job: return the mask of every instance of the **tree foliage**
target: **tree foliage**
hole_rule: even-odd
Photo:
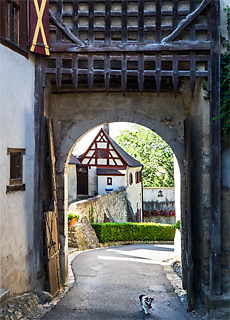
[[[222,121],[222,129],[226,135],[228,134],[230,127],[230,51],[230,41],[224,37],[221,36],[221,40],[222,44],[226,49],[226,51],[225,52],[221,54],[221,68],[220,72],[221,78],[221,97],[220,101],[221,105],[220,110],[220,116],[214,119],[216,119],[220,118]],[[228,35],[230,38],[230,8],[228,5],[227,7],[223,9],[226,11],[227,15],[227,27]]]
[[[173,153],[171,149],[165,141],[158,135],[154,132],[148,129],[141,126],[134,125],[131,130],[123,130],[119,136],[116,139],[120,146],[129,154],[144,165],[142,174],[143,178],[143,187],[174,187],[174,164]]]

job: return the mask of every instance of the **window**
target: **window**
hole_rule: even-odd
[[[129,184],[132,185],[133,183],[133,177],[132,173],[130,173],[129,178]]]
[[[142,182],[142,173],[143,172],[139,171],[135,173],[135,176],[136,184]]]
[[[163,193],[162,190],[159,190],[158,193],[158,197],[163,197]]]
[[[25,155],[25,149],[19,149],[7,148],[7,153],[10,157],[10,173],[9,186],[6,187],[6,193],[7,193],[19,190],[25,190],[25,184],[22,183],[23,177],[23,155]]]
[[[97,158],[103,159],[107,159],[107,150],[99,149],[97,149]]]
[[[19,53],[24,54],[22,55],[27,56],[28,50],[27,43],[28,43],[27,20],[27,1],[23,0],[0,0],[0,21],[1,19],[0,28],[0,43]]]
[[[111,177],[107,177],[107,185],[112,185],[112,178]]]

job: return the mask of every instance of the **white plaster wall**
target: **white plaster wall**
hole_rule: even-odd
[[[0,288],[10,289],[11,294],[31,290],[34,284],[33,261],[33,200],[34,178],[34,65],[35,67],[33,55],[28,59],[16,53],[0,44],[0,152],[0,165],[1,169],[0,190],[0,202],[1,206],[0,215],[0,233],[1,237],[0,246]],[[23,181],[26,185],[26,191],[16,191],[6,195],[6,186],[9,185],[10,173],[10,157],[7,153],[7,148],[26,148],[26,153],[23,157]]]
[[[77,196],[77,182],[76,169],[76,165],[74,164],[68,164],[67,168],[68,180],[68,201],[70,202],[76,200]]]
[[[98,176],[98,194],[101,195],[106,193],[105,189],[108,188],[113,188],[113,191],[117,190],[120,187],[124,187],[125,185],[125,175],[123,176]],[[112,179],[112,185],[107,185],[107,177],[111,177]]]
[[[175,197],[175,205],[176,217],[176,221],[179,220],[181,220],[181,178],[179,166],[177,159],[174,154],[174,177]],[[181,262],[181,232],[178,230],[176,230],[174,241],[174,252],[175,254]]]
[[[94,196],[98,194],[98,181],[96,173],[97,168],[95,167],[92,167],[88,168],[88,192],[89,196]]]
[[[134,214],[137,212],[137,209],[141,209],[142,212],[142,183],[140,183],[136,184],[135,177],[135,173],[141,170],[141,167],[138,167],[134,168],[128,167],[126,173],[126,185],[127,195],[132,207]],[[133,183],[131,186],[129,183],[129,174],[132,173],[133,177]]]
[[[223,9],[230,5],[229,0],[220,0],[220,32],[221,36],[226,37],[224,38],[229,39],[227,28],[227,12]],[[225,50],[227,49],[222,47],[222,51],[227,51]]]
[[[143,190],[143,201],[149,202],[152,201],[158,201],[160,202],[168,200],[169,201],[174,201],[175,199],[175,192],[174,188],[168,188],[164,187],[160,188],[154,187],[144,187]],[[160,191],[160,189],[163,193],[163,197],[158,197],[158,191]]]

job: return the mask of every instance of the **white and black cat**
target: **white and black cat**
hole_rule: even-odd
[[[142,294],[142,295],[139,296],[140,302],[140,311],[144,311],[146,315],[149,314],[150,309],[152,308],[151,304],[154,299],[154,298],[147,297],[147,296]]]

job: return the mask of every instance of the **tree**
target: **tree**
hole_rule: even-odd
[[[174,162],[173,153],[171,149],[165,141],[158,135],[154,132],[144,127],[138,125],[134,125],[131,130],[123,130],[120,135],[116,137],[118,144],[130,155],[137,160],[143,164],[143,170],[142,174],[143,178],[143,187],[174,187]]]

